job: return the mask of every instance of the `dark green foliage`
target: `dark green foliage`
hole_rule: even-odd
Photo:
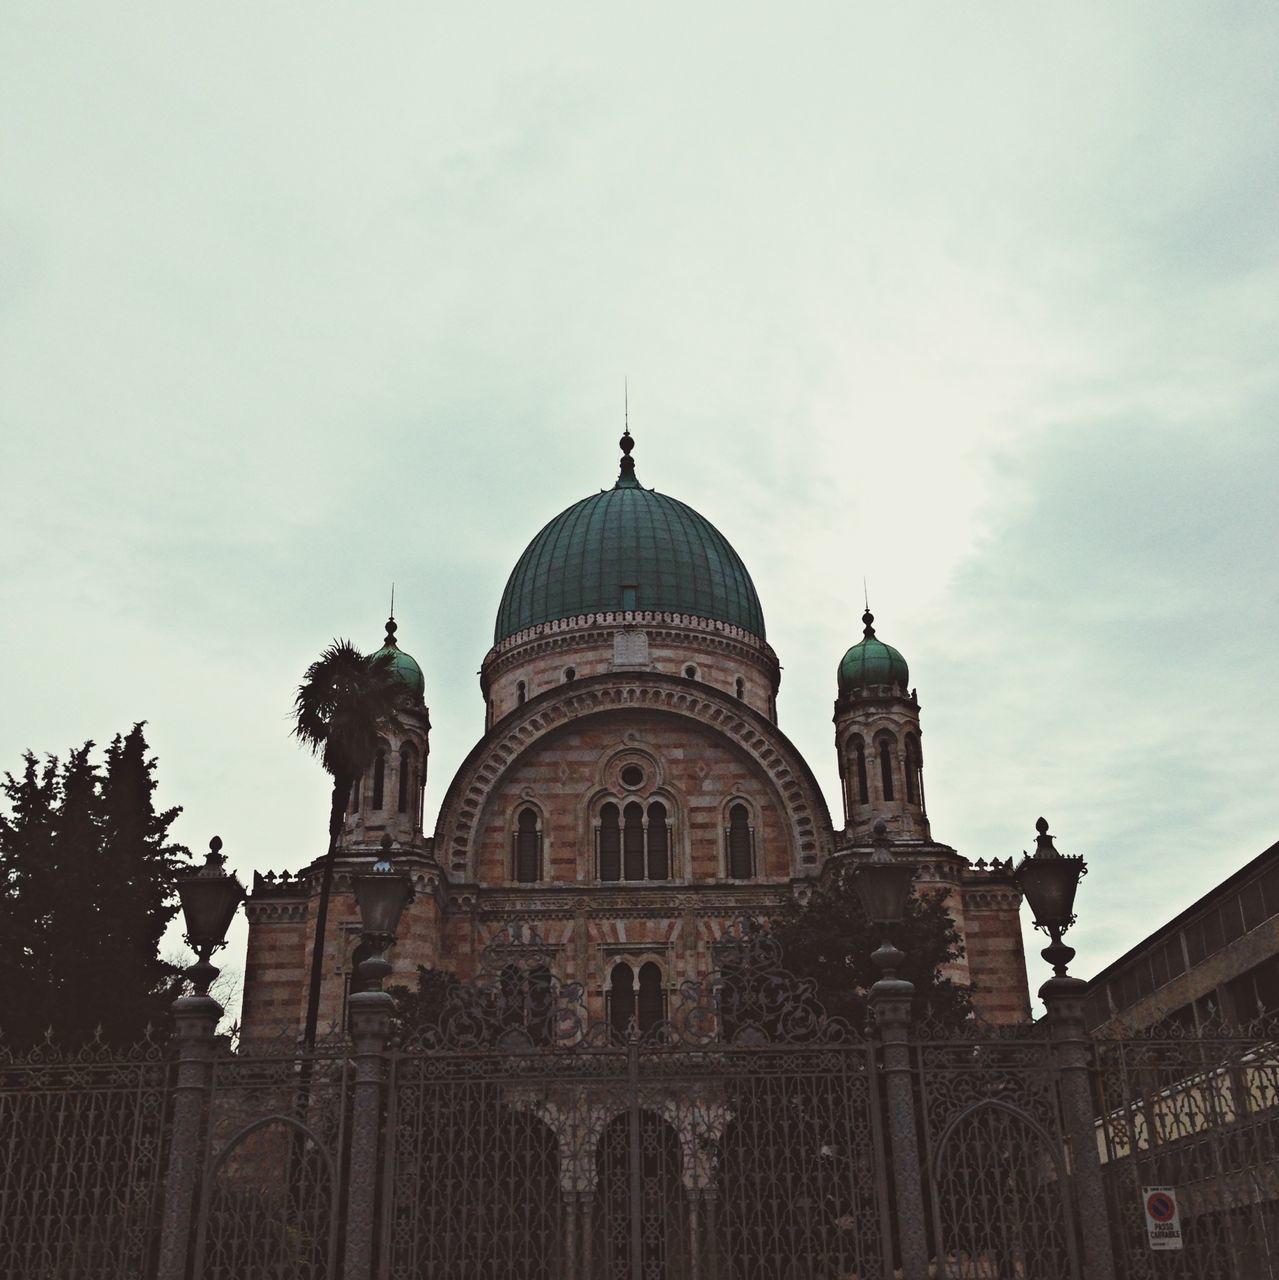
[[[438,1028],[450,998],[461,984],[458,978],[451,972],[418,965],[418,980],[416,988],[399,985],[386,988],[395,1000],[397,1025],[401,1032],[409,1035]]]
[[[168,831],[180,809],[154,810],[155,768],[140,723],[111,742],[101,768],[91,760],[93,743],[71,750],[63,763],[51,756],[42,763],[28,751],[19,777],[6,773],[1,785],[8,811],[0,814],[0,1031],[9,1044],[31,1043],[51,1027],[60,1043],[73,1044],[90,1039],[99,1027],[105,1040],[122,1045],[140,1038],[148,1024],[162,1025],[179,980],[177,971],[157,956],[161,937],[176,911],[175,876],[190,851],[168,841]]]
[[[867,1013],[867,990],[881,975],[870,957],[883,940],[882,933],[868,924],[848,871],[816,889],[806,906],[792,900],[769,927],[782,946],[784,967],[797,977],[811,979],[816,985],[818,998],[828,1014],[846,1019],[854,1028],[863,1026]],[[897,976],[911,981],[916,987],[915,1016],[958,1027],[971,1016],[971,985],[958,984],[941,974],[944,964],[964,957],[963,943],[941,893],[915,894],[909,899],[905,920],[892,931],[892,940],[907,958]]]

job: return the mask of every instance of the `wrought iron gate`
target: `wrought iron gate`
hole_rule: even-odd
[[[384,1280],[430,1277],[595,1280],[769,1280],[882,1275],[890,1243],[886,1163],[874,1078],[874,1046],[817,1015],[806,988],[774,970],[764,974],[762,954],[741,957],[727,985],[686,987],[671,1018],[646,1032],[623,1035],[588,1019],[580,988],[557,988],[548,1002],[538,981],[540,957],[506,950],[500,980],[459,992],[436,1028],[392,1053],[382,1224]],[[723,1038],[726,1011],[735,1035]]]

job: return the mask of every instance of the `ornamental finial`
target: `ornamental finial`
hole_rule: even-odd
[[[873,625],[874,616],[867,607],[862,616],[862,620],[864,625],[864,636],[867,638],[875,638],[875,633]]]
[[[629,430],[628,387],[624,385],[624,432],[618,444],[623,454],[620,463],[620,475],[615,487],[637,487],[638,483],[635,478],[635,462],[630,455],[634,447],[634,441]]]

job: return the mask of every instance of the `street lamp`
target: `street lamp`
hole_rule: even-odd
[[[869,861],[858,864],[854,873],[854,885],[869,922],[887,931],[903,921],[915,871],[914,866],[895,860],[890,852],[885,822],[878,820],[874,826],[874,849]],[[904,955],[887,937],[871,958],[884,975],[880,981],[895,981],[894,975],[904,959]]]
[[[1036,851],[1034,855],[1025,855],[1014,873],[1014,877],[1034,916],[1035,926],[1050,935],[1050,945],[1040,953],[1053,967],[1055,976],[1050,982],[1074,984],[1079,980],[1067,976],[1067,966],[1076,954],[1074,949],[1062,942],[1062,935],[1075,923],[1074,902],[1079,880],[1087,871],[1082,855],[1062,855],[1056,849],[1045,818],[1041,817],[1036,821]]]
[[[210,985],[220,970],[209,962],[211,954],[224,945],[227,931],[245,892],[237,877],[226,873],[221,837],[215,836],[209,841],[209,852],[203,866],[178,877],[177,888],[186,927],[186,940],[197,954],[198,960],[188,971],[198,996],[207,996]]]
[[[406,872],[397,872],[391,865],[390,854],[393,843],[391,836],[386,833],[381,841],[382,855],[371,871],[355,876],[355,894],[361,918],[361,936],[371,953],[359,966],[359,977],[370,984],[369,990],[380,991],[381,981],[391,973],[391,967],[384,954],[396,938],[396,933],[404,908],[413,900],[414,894],[411,879]]]

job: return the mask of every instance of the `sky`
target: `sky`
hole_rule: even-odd
[[[778,715],[841,815],[830,720],[838,659],[860,636],[864,579],[881,638],[905,652],[922,705],[926,783],[934,835],[974,859],[1020,855],[1043,813],[1066,852],[1085,854],[1074,972],[1094,973],[1279,837],[1276,536],[1279,475],[1279,10],[1267,3],[641,5],[106,5],[9,3],[0,19],[0,581],[0,769],[147,721],[164,803],[184,807],[173,834],[197,851],[217,832],[235,871],[296,870],[324,851],[328,779],[289,737],[291,697],[306,666],[335,635],[378,645],[394,580],[400,643],[423,665],[432,720],[428,829],[451,775],[484,727],[477,673],[506,578],[526,543],[555,513],[615,480],[625,379],[640,481],[687,502],[718,525],[750,567],[783,669]],[[242,922],[225,957],[242,964]]]

